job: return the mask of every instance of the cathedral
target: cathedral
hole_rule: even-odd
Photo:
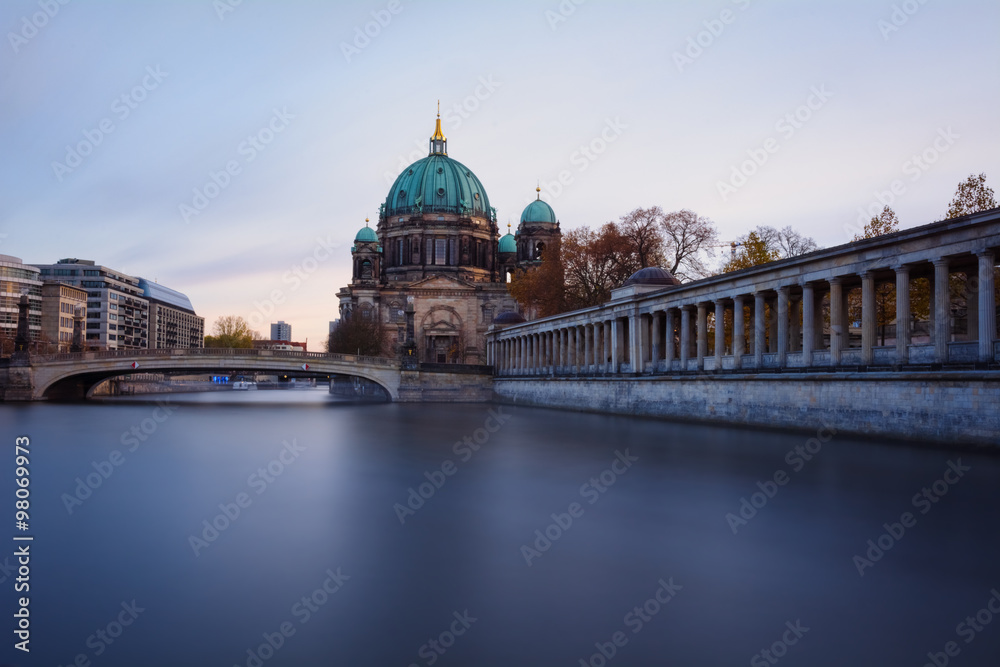
[[[406,308],[413,305],[415,351],[420,362],[486,364],[485,334],[497,315],[516,312],[518,306],[506,289],[512,273],[540,262],[545,248],[560,239],[560,226],[552,208],[540,198],[540,191],[536,189],[536,199],[524,209],[516,233],[500,236],[495,209],[491,205],[483,184],[469,168],[449,157],[439,113],[434,134],[430,139],[428,156],[410,165],[397,177],[380,209],[375,229],[368,222],[357,234],[352,249],[352,281],[338,292],[340,319],[352,317],[377,318],[389,329],[396,353],[406,341]]]

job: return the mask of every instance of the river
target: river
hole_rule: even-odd
[[[787,433],[495,405],[343,403],[318,389],[173,395],[165,403],[141,397],[86,404],[0,405],[0,422],[6,448],[0,490],[9,521],[4,541],[13,537],[15,436],[30,437],[30,655],[14,650],[14,546],[5,547],[0,560],[4,615],[0,663],[23,665],[221,666],[556,665],[882,665],[996,665],[1000,654],[1000,592],[1000,458],[981,453],[860,440],[829,432]]]

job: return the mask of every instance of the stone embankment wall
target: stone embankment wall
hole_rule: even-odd
[[[755,374],[712,377],[552,378],[495,378],[494,389],[501,402],[577,410],[762,427],[813,430],[828,426],[843,434],[857,434],[956,445],[1000,446],[1000,373],[985,371],[915,374],[883,373],[827,374]]]

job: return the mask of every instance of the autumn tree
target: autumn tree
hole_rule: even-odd
[[[357,312],[346,315],[337,323],[334,329],[328,336],[326,346],[328,353],[355,354],[374,357],[383,356],[389,352],[389,336],[388,331],[375,312],[367,315]]]
[[[865,226],[861,233],[854,236],[852,242],[868,239],[899,231],[899,221],[894,211],[889,206],[885,206],[883,210],[879,215],[872,218]]]
[[[726,262],[722,268],[723,273],[729,272],[752,267],[775,261],[781,258],[780,250],[770,245],[758,235],[757,231],[751,231],[740,244],[737,253]]]
[[[978,175],[971,175],[958,185],[955,195],[950,203],[945,219],[949,219],[997,208],[993,189],[986,185],[986,177],[984,172]],[[967,311],[978,306],[970,302],[970,286],[979,282],[970,283],[968,274],[952,274],[949,280],[951,296],[954,304],[956,301]],[[995,280],[1000,280],[1000,269],[994,268]],[[1000,292],[995,297],[995,302],[1000,304]]]
[[[587,227],[572,230],[563,236],[561,248],[565,280],[565,302],[568,310],[599,305],[609,300],[611,290],[622,285],[640,266],[627,238],[620,233],[614,223],[607,223],[600,230],[594,231]]]
[[[263,338],[257,331],[253,330],[245,319],[239,316],[229,315],[217,318],[213,326],[213,335],[205,336],[205,348],[253,348],[253,340],[259,340]]]
[[[638,208],[621,217],[616,226],[616,230],[623,239],[633,258],[636,270],[647,267],[656,266],[661,266],[665,261],[663,250],[665,245],[662,230],[664,215],[660,207],[655,206],[647,209]]]
[[[680,280],[687,281],[708,276],[711,272],[705,264],[705,256],[713,253],[712,247],[718,244],[718,235],[714,223],[708,218],[686,209],[666,214],[661,218],[661,226],[664,237],[663,250],[667,258],[664,268]]]
[[[561,244],[555,239],[545,250],[540,264],[515,273],[508,285],[508,291],[514,299],[518,301],[523,311],[529,319],[554,315],[565,311],[565,274],[561,254]]]
[[[987,186],[985,172],[977,175],[971,175],[964,181],[959,184],[946,215],[946,219],[950,219],[995,208],[997,207],[993,189]]]

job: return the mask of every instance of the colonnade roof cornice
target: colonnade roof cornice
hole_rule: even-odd
[[[955,258],[968,258],[970,265],[979,253],[996,255],[995,249],[1000,247],[1000,208],[959,218],[932,223],[869,239],[853,242],[766,264],[706,278],[682,285],[622,298],[589,308],[509,327],[511,333],[532,333],[592,323],[600,319],[607,320],[675,308],[681,309],[721,300],[730,301],[737,297],[751,298],[760,292],[771,299],[781,290],[801,289],[806,283],[818,287],[835,284],[852,287],[861,283],[863,273],[893,281],[892,273],[904,266],[909,272],[922,266],[931,273],[934,264],[943,261],[953,264]]]

